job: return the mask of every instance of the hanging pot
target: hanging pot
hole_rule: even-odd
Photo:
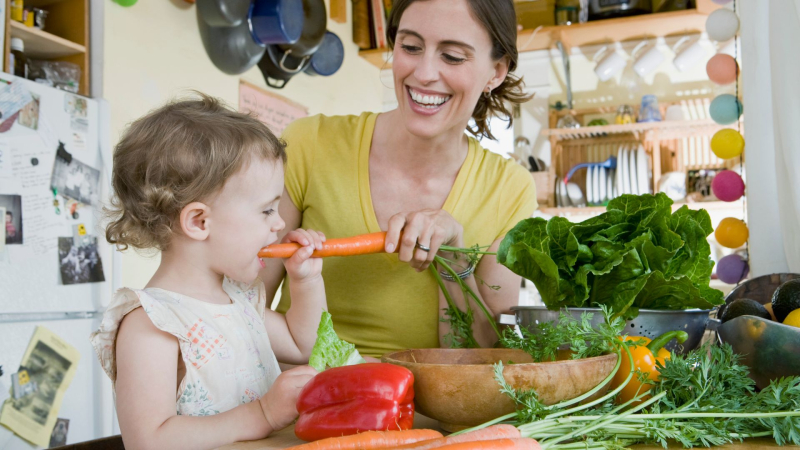
[[[278,89],[282,89],[294,75],[306,69],[310,62],[311,56],[306,56],[299,58],[294,57],[289,49],[286,53],[276,46],[267,46],[267,50],[258,65],[263,75],[268,86]]]
[[[309,55],[298,58],[293,56],[291,50],[283,51],[277,46],[268,45],[265,53],[258,63],[258,66],[262,73],[268,86],[278,89],[282,89],[294,75],[306,69],[310,62],[311,56]]]
[[[327,15],[324,0],[302,0],[304,22],[301,35],[296,42],[278,45],[284,51],[291,50],[291,54],[299,57],[313,54],[319,47],[322,43],[326,33],[327,21]]]
[[[304,73],[310,75],[315,75],[328,76],[332,75],[339,70],[342,65],[344,58],[344,47],[340,38],[335,34],[331,32],[327,32],[322,44],[312,56],[309,64]]]
[[[251,0],[196,0],[196,6],[199,14],[208,25],[215,27],[227,27],[236,26],[247,19],[248,13],[250,9]]]
[[[252,33],[252,40],[261,45],[295,43],[300,39],[304,25],[303,0],[254,0],[249,10],[248,19]]]
[[[265,52],[265,47],[259,45],[253,41],[248,21],[242,20],[239,25],[227,27],[213,27],[207,24],[201,15],[199,8],[196,15],[201,38],[206,51],[214,65],[223,72],[229,74],[241,74],[259,62]]]

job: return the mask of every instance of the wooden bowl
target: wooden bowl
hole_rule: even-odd
[[[382,361],[406,367],[414,374],[415,405],[418,412],[439,421],[442,428],[450,432],[477,425],[515,411],[515,405],[500,389],[494,378],[493,364],[501,360],[505,365],[503,373],[505,379],[513,388],[525,390],[534,389],[543,403],[549,405],[580,396],[596,386],[612,372],[617,360],[617,355],[613,354],[577,360],[568,360],[568,352],[560,353],[558,361],[534,363],[529,355],[521,350],[501,349],[416,349],[396,352],[384,355]]]

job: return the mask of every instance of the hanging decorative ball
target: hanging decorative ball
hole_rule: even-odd
[[[737,15],[732,11],[728,9],[717,9],[709,15],[706,21],[706,30],[710,39],[721,42],[726,41],[734,37],[738,31],[739,27],[739,20]]]
[[[720,200],[727,202],[732,202],[738,200],[744,195],[745,185],[740,175],[733,171],[729,170],[724,170],[717,174],[712,181],[711,188],[714,195]]]
[[[715,231],[715,237],[718,243],[725,247],[734,249],[742,246],[747,242],[749,235],[749,231],[747,226],[742,220],[728,217],[722,220]]]
[[[722,129],[715,133],[710,142],[711,149],[718,158],[725,159],[734,158],[740,156],[744,150],[745,142],[740,133],[732,129]]]
[[[711,0],[716,4],[721,5],[725,5],[731,2],[733,0]]]
[[[743,106],[736,96],[729,94],[721,94],[713,99],[709,108],[709,112],[712,119],[717,123],[721,125],[726,125],[731,124],[737,121],[743,112]]]
[[[132,6],[137,3],[137,0],[112,0],[115,2],[124,7],[128,7]]]
[[[719,53],[708,60],[706,69],[710,80],[719,85],[727,85],[735,82],[738,75],[739,68],[736,59],[730,55],[722,53]]]
[[[725,283],[730,284],[737,284],[745,278],[746,278],[749,273],[749,264],[738,254],[731,254],[720,259],[716,267],[717,278]]]

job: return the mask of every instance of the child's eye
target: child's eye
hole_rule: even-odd
[[[269,209],[264,211],[263,210],[263,214],[267,216],[271,216],[275,211],[274,209]]]

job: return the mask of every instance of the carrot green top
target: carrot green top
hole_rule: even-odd
[[[377,113],[364,113],[359,116],[315,116],[295,121],[285,129],[282,137],[287,143],[288,162],[286,167],[285,184],[291,200],[302,213],[301,227],[322,231],[329,239],[381,231],[372,204],[369,181],[369,154]],[[399,261],[396,253],[326,258],[323,267],[328,306],[337,332],[342,339],[354,343],[362,355],[375,356],[400,349],[438,347],[438,327],[440,314],[436,281],[430,272],[418,273],[407,264]],[[529,173],[515,162],[483,149],[475,139],[470,138],[468,154],[443,207],[464,227],[464,246],[489,245],[509,231],[518,221],[530,217],[537,206],[534,184]],[[291,303],[285,282],[278,311],[285,312]]]

